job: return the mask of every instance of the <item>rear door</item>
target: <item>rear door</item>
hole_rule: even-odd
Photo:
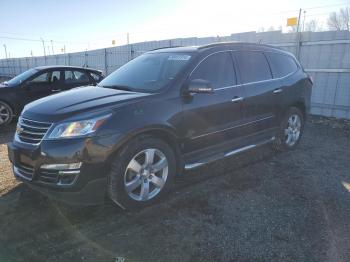
[[[242,132],[246,135],[252,135],[261,133],[265,131],[272,133],[277,121],[277,102],[278,94],[281,83],[279,79],[272,79],[272,74],[267,60],[264,54],[259,51],[233,51],[239,74],[240,81],[244,88],[243,114],[244,124],[241,128]]]
[[[86,71],[70,69],[65,69],[64,72],[64,89],[67,90],[77,87],[82,86],[89,85],[90,83],[90,79]]]
[[[238,134],[234,132],[234,127],[240,124],[241,118],[241,102],[237,99],[237,101],[232,101],[233,99],[242,97],[242,87],[236,85],[236,74],[234,69],[232,57],[229,51],[215,53],[208,56],[199,63],[189,77],[189,81],[196,79],[201,79],[210,81],[214,89],[214,93],[206,94],[195,94],[188,98],[184,98],[183,109],[183,135],[185,138],[185,151],[188,152],[223,143],[234,138]]]
[[[280,79],[280,84],[281,84],[280,88],[274,91],[277,99],[277,111],[281,114],[284,108],[293,102],[298,100],[296,90],[298,90],[296,87],[301,77],[297,74],[293,75],[298,69],[298,66],[292,56],[274,52],[263,52],[267,58],[272,72],[273,78]]]

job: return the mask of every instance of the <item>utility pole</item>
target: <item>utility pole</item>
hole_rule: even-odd
[[[53,41],[52,39],[51,42],[52,54],[54,55]]]
[[[42,38],[39,39],[42,41],[43,47],[44,55],[46,58],[45,44],[44,39]]]
[[[300,21],[302,10],[300,7],[299,12],[297,23],[297,41],[296,56],[298,60],[300,57],[300,51],[301,41],[300,24],[301,24]]]
[[[45,66],[46,64],[46,54],[45,47],[45,43],[43,38],[40,38],[42,42],[43,46],[44,56]]]
[[[129,33],[127,33],[127,43],[129,46]]]
[[[8,59],[7,51],[7,47],[6,44],[2,45],[4,46],[6,59]]]
[[[302,28],[303,33],[305,30],[304,30],[306,15],[306,10],[304,10],[303,13],[304,14]]]

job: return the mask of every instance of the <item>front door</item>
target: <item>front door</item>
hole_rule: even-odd
[[[241,86],[236,85],[236,77],[231,54],[227,51],[212,54],[202,60],[189,77],[189,81],[196,79],[201,79],[210,81],[214,89],[214,93],[204,94],[194,94],[183,99],[183,125],[184,149],[185,153],[226,142],[235,138],[238,134],[235,129],[235,126],[239,125],[242,117],[242,104],[241,99],[243,95]]]
[[[27,81],[24,85],[24,89],[23,93],[24,95],[23,99],[25,102],[25,104],[47,96],[60,91],[61,90],[60,79],[60,71],[44,71],[35,76]]]

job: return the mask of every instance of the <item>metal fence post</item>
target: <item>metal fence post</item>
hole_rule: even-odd
[[[133,46],[134,45],[130,44],[130,49],[129,47],[130,52],[129,61],[130,61],[134,59],[135,49],[134,51]]]
[[[104,52],[104,61],[105,75],[108,75],[108,63],[107,58],[108,52],[107,54],[107,50],[105,47]]]

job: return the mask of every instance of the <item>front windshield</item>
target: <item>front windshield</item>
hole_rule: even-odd
[[[9,86],[13,86],[21,84],[23,82],[33,75],[37,72],[39,72],[35,69],[30,69],[20,74],[5,83]]]
[[[158,91],[168,85],[176,76],[188,63],[191,57],[188,53],[149,53],[140,56],[131,61],[118,69],[98,84],[100,86],[105,87],[125,89],[138,92],[150,92],[150,93]]]

